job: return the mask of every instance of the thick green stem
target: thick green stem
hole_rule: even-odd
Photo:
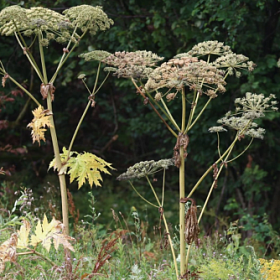
[[[179,220],[180,240],[180,265],[181,263],[180,270],[181,276],[183,276],[186,272],[187,267],[186,266],[186,252],[185,231],[185,204],[181,203],[179,203]],[[185,167],[184,148],[180,146],[180,154],[181,164],[179,170],[179,197],[180,199],[185,198]]]
[[[187,270],[186,259],[186,251],[185,230],[185,204],[181,203],[179,203],[179,219],[180,241],[180,273],[181,277],[186,274]],[[183,198],[185,198],[185,158],[184,153],[185,155],[184,147],[180,146],[180,157],[179,178],[179,200]],[[182,89],[182,121],[181,132],[183,133],[185,130],[186,107],[185,93],[184,89],[183,91]]]
[[[62,210],[63,222],[65,229],[64,227],[64,231],[68,236],[69,232],[69,224],[68,207],[67,192],[66,185],[65,174],[62,174],[58,173],[58,175],[60,186],[61,196]],[[59,148],[56,131],[54,121],[53,115],[50,115],[50,119],[51,125],[50,130],[55,158],[56,164],[58,170],[59,172],[62,166]],[[42,45],[40,43],[40,36],[38,36],[39,40],[39,48],[42,67],[44,78],[43,82],[45,85],[48,84],[46,68],[43,49]],[[51,94],[49,91],[47,98],[47,106],[49,111],[52,112],[52,99]]]
[[[69,235],[69,226],[68,207],[67,192],[66,185],[65,174],[58,174],[60,186],[61,195],[62,211],[63,220],[63,224],[65,228],[65,234]],[[58,170],[60,170],[62,166],[61,161],[60,153],[57,138],[57,136],[54,123],[53,115],[50,116],[51,124],[50,131],[51,135],[56,164]],[[48,108],[52,113],[52,102],[50,94],[48,94],[47,100]]]

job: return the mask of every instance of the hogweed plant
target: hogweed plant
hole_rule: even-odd
[[[3,77],[1,82],[4,88],[8,79],[23,91],[35,102],[38,107],[32,111],[34,118],[28,125],[31,130],[33,143],[38,142],[45,141],[45,133],[49,128],[51,136],[55,159],[51,162],[50,166],[57,170],[59,179],[61,194],[63,221],[65,228],[65,232],[69,233],[67,196],[65,174],[69,174],[71,183],[75,178],[78,182],[80,188],[87,180],[91,186],[93,185],[100,186],[101,177],[100,172],[110,173],[106,168],[112,168],[110,164],[92,154],[86,152],[82,154],[72,151],[72,147],[78,131],[86,113],[92,104],[93,108],[95,103],[94,98],[100,87],[97,88],[99,69],[97,72],[95,85],[89,96],[89,101],[79,122],[73,136],[68,149],[64,148],[61,155],[58,143],[56,129],[54,119],[55,114],[52,109],[52,102],[54,101],[56,88],[55,83],[57,76],[75,48],[87,33],[94,35],[100,30],[103,31],[109,28],[114,23],[107,16],[99,6],[95,7],[87,5],[82,5],[70,8],[66,10],[61,14],[47,8],[37,7],[26,9],[16,5],[3,9],[0,14],[0,29],[1,35],[10,36],[15,36],[16,40],[41,82],[40,92],[44,101],[40,103],[36,97],[13,78],[11,73],[7,73],[1,61],[0,62],[0,73]],[[49,79],[45,59],[45,49],[50,46],[51,41],[56,41],[64,46],[61,51],[61,57],[58,63],[55,71]],[[40,56],[39,62],[36,61],[30,48],[38,48]]]
[[[198,225],[204,212],[213,190],[217,185],[217,181],[224,167],[243,154],[249,147],[255,138],[262,139],[265,132],[264,128],[259,128],[255,120],[264,116],[266,112],[277,109],[274,94],[266,97],[262,94],[246,93],[245,97],[236,99],[236,112],[229,112],[217,122],[221,125],[208,129],[213,133],[217,133],[218,141],[218,153],[219,157],[206,171],[186,196],[185,181],[187,174],[185,168],[185,161],[188,154],[187,149],[190,144],[189,132],[196,125],[209,104],[217,97],[221,98],[226,91],[226,80],[228,76],[240,77],[243,70],[251,72],[256,65],[242,54],[235,54],[230,47],[216,41],[207,41],[194,46],[189,52],[179,54],[157,67],[157,63],[164,58],[148,51],[119,52],[109,55],[102,51],[93,51],[83,55],[84,59],[101,61],[109,65],[103,70],[113,72],[115,76],[130,79],[139,94],[143,99],[144,105],[150,105],[165,126],[175,138],[173,150],[173,159],[164,160],[165,164],[157,162],[141,162],[128,169],[126,173],[120,176],[119,179],[128,179],[146,177],[154,193],[157,203],[152,205],[158,208],[164,221],[163,201],[159,200],[150,181],[148,176],[160,169],[166,170],[167,166],[174,164],[179,170],[179,219],[180,241],[180,272],[178,271],[171,239],[168,235],[172,251],[177,278],[188,278],[188,261],[192,243],[196,241],[199,229]],[[213,181],[199,216],[196,216],[196,207],[194,198],[191,198],[203,180],[212,170],[213,174]],[[235,129],[235,135],[232,142],[224,152],[220,150],[220,133],[228,129]],[[250,140],[241,154],[234,158],[231,155],[235,145],[239,141],[245,141],[249,136]],[[181,99],[181,121],[176,120],[169,109],[173,102],[179,102]],[[185,209],[186,201],[191,201],[191,206],[186,213]],[[203,104],[202,109],[198,112],[198,103]],[[140,197],[151,204],[140,194],[136,191]],[[167,225],[165,232],[169,233]]]

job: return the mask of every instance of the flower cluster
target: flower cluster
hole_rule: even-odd
[[[198,56],[198,57],[206,55],[216,55],[221,56],[226,55],[232,53],[232,52],[229,46],[224,46],[224,43],[216,41],[204,41],[206,42],[202,42],[194,46],[189,52],[176,55],[175,58],[178,58],[187,56],[191,57],[194,56]]]
[[[159,56],[149,51],[142,51],[128,52],[122,51],[124,52],[117,52],[108,56],[101,61],[107,64],[114,66],[106,70],[115,71],[114,75],[119,77],[130,78],[130,77],[139,79],[147,79],[150,74],[153,70],[151,67],[155,66],[157,62],[164,58]]]
[[[107,58],[107,57],[111,55],[112,54],[106,51],[100,50],[96,50],[86,53],[80,54],[79,57],[81,57],[85,59],[85,61],[102,61]]]
[[[73,26],[77,26],[83,31],[81,32],[85,32],[88,30],[90,34],[95,35],[98,30],[102,30],[103,31],[110,28],[110,26],[114,23],[112,19],[109,19],[107,15],[103,12],[102,7],[99,6],[95,7],[88,5],[81,5],[79,6],[73,7],[64,11],[63,13],[71,22]]]
[[[194,57],[182,57],[178,58],[172,59],[167,62],[163,63],[160,67],[156,68],[151,74],[145,86],[145,90],[151,91],[159,89],[164,87],[172,89],[180,90],[185,86],[189,86],[190,90],[197,90],[202,92],[202,86],[212,89],[216,88],[221,92],[225,92],[224,72],[211,65],[207,64],[206,62]]]
[[[174,164],[174,160],[172,159],[163,159],[156,162],[153,160],[140,162],[128,168],[126,172],[117,177],[117,180],[129,180],[135,178],[139,178],[147,176],[153,174],[158,171],[164,169],[168,169],[169,166],[173,166]]]
[[[243,113],[245,117],[249,119],[253,119],[261,117],[263,117],[265,112],[270,110],[275,111],[279,109],[275,106],[278,102],[272,99],[276,99],[275,95],[271,94],[267,97],[266,97],[262,94],[256,94],[248,92],[247,92],[245,97],[241,98],[237,98],[235,101],[236,106],[236,110]]]
[[[229,111],[226,116],[217,121],[223,126],[215,126],[209,129],[210,132],[220,132],[225,131],[224,126],[231,128],[238,131],[239,138],[244,135],[249,136],[253,138],[258,138],[263,139],[263,135],[265,134],[265,129],[259,127],[253,120],[264,116],[264,113],[270,110],[275,111],[279,109],[275,106],[278,102],[271,99],[275,99],[275,95],[271,94],[267,98],[262,94],[255,94],[247,92],[244,98],[236,98],[235,102],[237,105],[236,109],[237,113],[233,114]]]
[[[75,44],[79,41],[80,37],[75,31],[72,35],[72,30],[76,27],[80,28],[84,32],[88,31],[92,34],[96,33],[98,29],[103,30],[109,28],[113,21],[107,17],[100,7],[94,7],[87,5],[82,5],[71,8],[64,11],[65,16],[61,14],[49,9],[41,7],[33,7],[27,10],[16,5],[15,6],[11,6],[4,9],[0,12],[0,31],[2,35],[10,36],[16,32],[20,32],[25,36],[39,35],[43,37],[40,41],[41,45],[45,46],[49,45],[50,40],[55,40],[59,43],[64,43],[70,40]]]
[[[214,66],[218,68],[227,68],[229,75],[233,75],[235,71],[236,78],[241,76],[241,72],[236,69],[241,69],[245,70],[248,69],[248,71],[253,71],[255,66],[257,66],[251,61],[249,61],[249,58],[241,54],[230,53],[228,54],[220,57],[215,60],[212,64]]]
[[[1,34],[7,36],[12,35],[16,32],[22,32],[23,35],[27,36],[36,35],[40,33],[44,33],[45,37],[41,42],[43,46],[47,46],[50,40],[55,39],[59,42],[64,42],[71,37],[69,30],[72,26],[66,18],[62,15],[56,12],[46,8],[38,7],[34,7],[30,9],[25,9],[18,6],[11,6],[1,11],[0,16],[0,30]]]

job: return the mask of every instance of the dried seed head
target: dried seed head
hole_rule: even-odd
[[[144,51],[126,52],[117,52],[108,56],[101,61],[116,68],[114,75],[119,77],[130,78],[143,79],[147,79],[153,70],[151,67],[155,66],[157,62],[164,59],[149,51]]]
[[[180,90],[187,85],[191,90],[197,90],[202,92],[202,87],[213,89],[224,92],[225,89],[224,86],[226,84],[223,77],[224,76],[224,72],[211,65],[208,64],[204,61],[200,60],[199,62],[197,58],[187,57],[181,57],[177,59],[172,59],[162,65],[154,70],[150,75],[145,87],[146,90],[151,91],[166,87],[167,88],[175,88],[176,90]]]
[[[162,96],[160,92],[157,92],[155,96],[155,101],[161,101],[159,100],[163,97]]]

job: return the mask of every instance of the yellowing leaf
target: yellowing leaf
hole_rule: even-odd
[[[28,247],[29,241],[29,234],[31,226],[30,225],[29,221],[25,220],[23,220],[23,224],[21,226],[19,231],[18,232],[18,237],[17,248],[22,249]]]
[[[42,243],[42,246],[49,252],[53,239],[54,244],[56,251],[58,248],[59,244],[62,244],[64,247],[74,251],[73,247],[72,246],[67,240],[74,240],[74,238],[68,236],[62,233],[61,232],[63,228],[63,224],[59,221],[53,218],[51,222],[49,223],[46,216],[45,214],[42,222],[39,220],[36,227],[34,234],[35,232],[35,234],[31,236],[31,244],[35,247],[40,243]]]
[[[64,146],[62,150],[63,151],[62,154],[60,154],[61,161],[63,166],[62,165],[63,172],[66,173],[67,166],[66,165],[68,153],[68,151]],[[55,157],[50,163],[49,165],[49,169],[52,168],[55,170],[58,169],[56,162],[56,161]],[[70,152],[70,158],[74,153],[76,152]]]
[[[112,169],[111,164],[98,157],[93,154],[85,152],[84,154],[78,154],[76,158],[72,157],[68,160],[67,165],[69,168],[68,174],[70,174],[70,182],[72,182],[75,178],[78,182],[78,187],[79,189],[87,180],[92,188],[93,182],[97,186],[101,186],[100,181],[102,181],[102,178],[99,172],[103,172],[107,174],[111,173],[106,169],[108,168]]]
[[[106,168],[114,169],[111,164],[93,154],[86,152],[82,154],[78,154],[77,152],[70,152],[70,157],[71,158],[67,159],[68,151],[64,146],[62,155],[60,154],[63,166],[60,170],[59,174],[63,174],[65,173],[70,174],[70,182],[72,182],[76,179],[78,182],[78,188],[80,188],[87,180],[92,188],[93,182],[97,186],[101,186],[100,182],[102,179],[100,172],[103,172],[107,174],[111,174]],[[49,163],[49,168],[53,167],[55,171],[57,169],[57,165],[55,159]],[[67,173],[68,167],[69,169]],[[73,156],[76,155],[76,157]]]
[[[41,140],[45,141],[45,137],[44,134],[46,130],[44,127],[52,127],[51,120],[50,114],[51,116],[51,114],[49,110],[43,110],[45,109],[41,106],[38,107],[38,108],[32,111],[32,112],[34,116],[33,120],[26,126],[29,127],[32,129],[31,135],[32,135],[33,144],[37,140],[40,146],[40,140]]]
[[[1,244],[0,249],[0,273],[2,273],[4,271],[5,267],[5,262],[11,261],[14,262],[16,261],[16,248],[18,240],[17,234],[15,233],[13,233],[10,238],[10,239]]]

